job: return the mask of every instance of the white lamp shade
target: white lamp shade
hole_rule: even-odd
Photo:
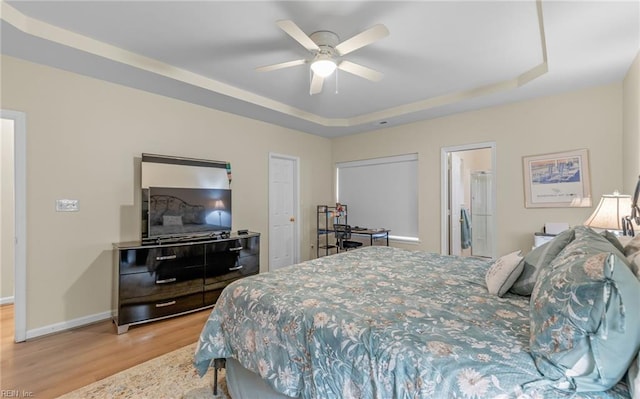
[[[628,195],[622,195],[614,194],[612,195],[603,195],[598,205],[593,213],[584,223],[585,226],[602,229],[613,230],[623,230],[622,218],[631,214],[631,197]]]
[[[311,68],[314,73],[324,78],[330,75],[334,72],[337,67],[336,63],[330,58],[319,57],[311,64]]]

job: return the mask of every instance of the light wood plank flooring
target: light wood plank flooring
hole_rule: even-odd
[[[14,343],[14,333],[13,322],[14,314],[13,305],[2,305],[0,309],[0,360],[1,364],[0,381],[0,390],[15,390],[31,392],[33,398],[54,398],[148,360],[197,341],[200,332],[210,312],[210,309],[182,316],[132,327],[125,334],[117,335],[115,325],[110,321],[104,321],[87,326],[18,343]]]

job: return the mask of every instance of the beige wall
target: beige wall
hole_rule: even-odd
[[[13,120],[1,119],[0,138],[0,250],[1,272],[0,279],[0,297],[9,300],[14,296],[14,236],[14,161],[14,125]]]
[[[640,51],[628,71],[623,83],[623,111],[624,115],[623,120],[623,158],[624,162],[623,167],[623,192],[632,195],[640,173]]]
[[[585,148],[589,149],[592,193],[596,203],[603,193],[610,193],[622,186],[622,85],[618,83],[575,92],[445,117],[333,140],[333,161],[339,162],[416,152],[419,154],[419,248],[440,253],[441,168],[440,152],[442,147],[492,141],[496,142],[497,226],[498,254],[504,254],[519,248],[528,253],[533,242],[532,234],[540,230],[545,222],[568,222],[572,225],[580,224],[589,216],[593,208],[526,209],[524,206],[522,156]]]
[[[590,149],[592,195],[597,202],[601,194],[622,188],[623,161],[621,156],[623,141],[638,143],[638,111],[625,104],[625,132],[623,136],[623,83],[615,84],[330,140],[318,137],[8,57],[2,57],[2,108],[26,112],[28,125],[27,142],[27,330],[110,311],[113,273],[111,243],[137,239],[140,231],[137,166],[142,152],[231,161],[233,171],[234,229],[246,228],[263,233],[261,270],[268,268],[268,152],[301,157],[302,260],[315,256],[315,205],[333,202],[333,162],[419,152],[420,244],[407,246],[440,252],[440,151],[441,147],[491,141],[497,142],[496,182],[498,191],[498,253],[505,253],[518,248],[529,251],[533,234],[547,221],[566,221],[573,225],[583,222],[593,208],[524,209],[522,156],[582,148]],[[79,213],[55,213],[54,200],[60,198],[80,199]],[[638,99],[637,72],[630,71],[624,86],[624,95]],[[635,113],[635,129],[626,130],[627,115]],[[636,173],[625,158],[624,170]],[[637,153],[624,152],[638,164]]]
[[[140,234],[139,199],[137,192],[139,159],[142,152],[228,161],[233,165],[233,229],[245,228],[262,233],[261,271],[268,268],[268,152],[300,157],[301,170],[302,260],[311,257],[311,243],[315,243],[315,204],[331,201],[331,145],[330,140],[226,113],[8,57],[2,57],[2,108],[26,112],[27,123],[27,331],[110,311],[113,274],[112,243],[138,239]],[[75,213],[55,212],[55,199],[79,199],[80,212]]]

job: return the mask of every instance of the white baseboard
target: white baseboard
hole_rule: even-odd
[[[15,303],[14,302],[14,296],[9,296],[11,297],[4,297],[0,298],[0,305],[11,304]]]
[[[87,316],[42,327],[26,331],[26,338],[27,340],[46,335],[63,331],[82,326],[112,318],[112,311],[108,311],[97,314]]]

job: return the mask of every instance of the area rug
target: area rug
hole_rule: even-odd
[[[91,384],[59,397],[58,399],[180,399],[228,399],[224,370],[218,373],[218,396],[213,396],[213,370],[209,371],[203,378],[199,377],[192,363],[195,347],[195,343],[143,363]]]

